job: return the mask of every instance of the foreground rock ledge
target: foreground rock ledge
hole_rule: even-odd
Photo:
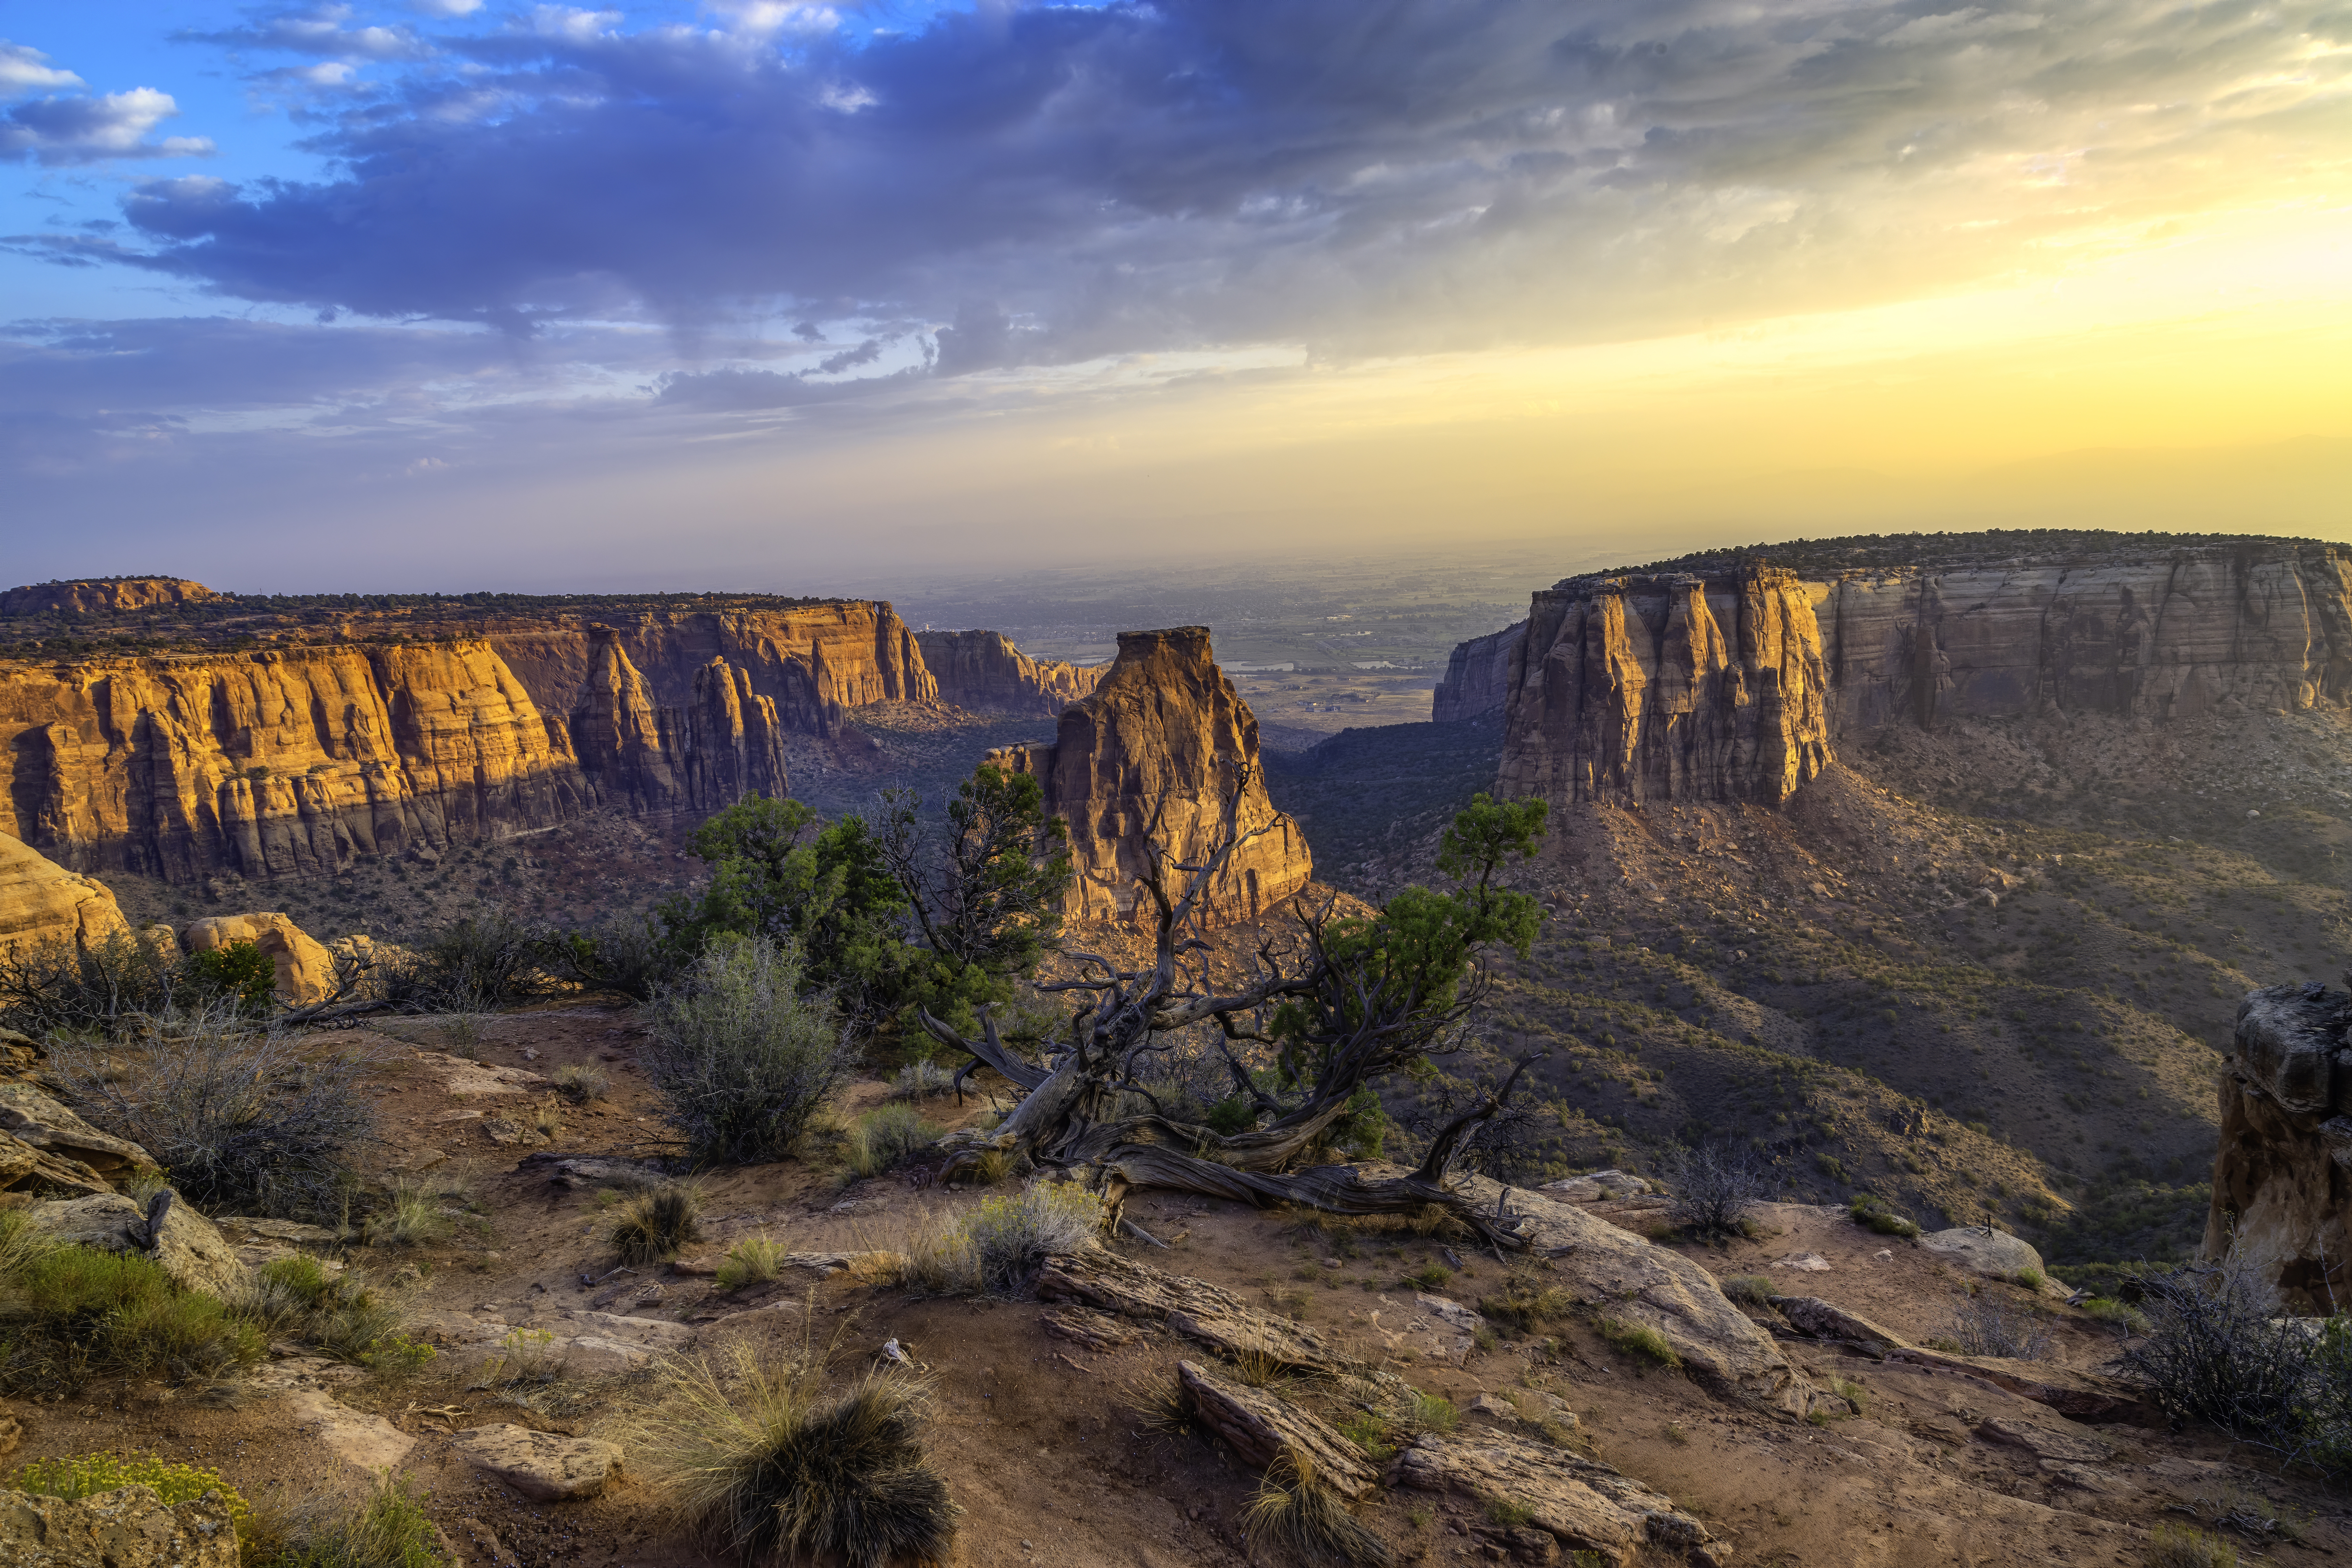
[[[1635,1561],[1644,1545],[1670,1556],[1711,1568],[1729,1561],[1731,1546],[1715,1540],[1696,1519],[1676,1510],[1670,1500],[1606,1465],[1498,1430],[1452,1435],[1424,1434],[1398,1458],[1388,1479],[1392,1486],[1457,1494],[1486,1505],[1526,1510],[1528,1524],[1555,1537],[1566,1550],[1595,1552],[1613,1567]]]
[[[166,1506],[153,1488],[133,1485],[73,1500],[0,1490],[0,1562],[11,1568],[238,1568],[238,1540],[226,1503],[217,1493]]]

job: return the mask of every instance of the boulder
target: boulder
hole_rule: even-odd
[[[237,1568],[240,1544],[227,1506],[217,1493],[168,1506],[152,1487],[132,1485],[79,1500],[67,1500],[0,1489],[0,1561],[14,1568]]]
[[[2029,1269],[2047,1277],[2042,1257],[2033,1247],[2013,1235],[1980,1226],[1961,1226],[1923,1235],[1917,1241],[1921,1247],[1955,1258],[1973,1272],[1990,1278],[2010,1279]]]
[[[157,1168],[155,1160],[139,1144],[100,1131],[48,1094],[26,1081],[0,1081],[0,1131],[33,1148],[79,1163],[104,1174]]]
[[[212,917],[191,922],[180,930],[181,943],[193,955],[240,942],[249,942],[274,960],[276,994],[289,1005],[306,1005],[324,1001],[334,994],[336,980],[335,959],[329,950],[304,932],[284,912],[263,912]]]
[[[128,927],[112,892],[96,879],[67,870],[14,837],[0,833],[0,948],[64,943],[84,951]]]
[[[236,1252],[213,1224],[184,1202],[171,1202],[163,1216],[161,1237],[151,1243],[146,1208],[130,1198],[111,1193],[35,1204],[27,1212],[32,1219],[69,1243],[117,1252],[134,1252],[153,1258],[180,1286],[216,1297],[226,1297],[247,1280],[247,1269]]]
[[[1698,1520],[1675,1509],[1669,1499],[1600,1462],[1499,1429],[1483,1428],[1449,1435],[1423,1434],[1399,1457],[1388,1478],[1392,1486],[1461,1495],[1490,1509],[1508,1507],[1527,1512],[1528,1524],[1554,1538],[1565,1550],[1595,1553],[1612,1568],[1636,1561],[1645,1552],[1714,1568],[1729,1558],[1729,1544],[1717,1542]]]
[[[452,1447],[468,1464],[507,1484],[532,1501],[549,1502],[597,1496],[623,1460],[621,1446],[602,1439],[564,1436],[503,1423],[457,1431]]]
[[[1775,1297],[1771,1303],[1795,1330],[1810,1337],[1840,1342],[1874,1349],[1882,1355],[1888,1349],[1906,1348],[1909,1341],[1866,1319],[1847,1312],[1814,1297]]]
[[[376,1472],[397,1465],[415,1447],[415,1439],[382,1416],[353,1409],[334,1400],[324,1389],[305,1384],[291,1387],[283,1396],[299,1429],[317,1438],[324,1447],[344,1464],[361,1472]]]

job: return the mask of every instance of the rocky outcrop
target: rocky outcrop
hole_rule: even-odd
[[[883,700],[932,701],[938,692],[911,634],[886,603],[838,602],[755,611],[502,620],[450,641],[293,645],[266,649],[0,666],[0,827],[74,870],[124,869],[185,882],[226,868],[253,878],[330,870],[354,857],[531,831],[606,805],[635,812],[714,809],[751,793],[784,793],[783,733],[836,734],[849,708]]]
[[[152,1257],[182,1288],[217,1297],[231,1296],[247,1279],[247,1270],[236,1252],[212,1223],[184,1202],[162,1204],[160,1235],[151,1221],[152,1208],[113,1193],[35,1204],[28,1212],[29,1217],[67,1243],[104,1250]]]
[[[76,1500],[0,1489],[0,1560],[16,1568],[236,1568],[241,1549],[228,1504],[217,1492],[168,1506],[151,1486],[131,1485]]]
[[[1062,661],[1032,659],[999,633],[983,630],[926,632],[917,634],[926,667],[938,683],[939,700],[971,710],[1055,716],[1095,690],[1109,666],[1081,667]]]
[[[2290,1309],[2325,1313],[2352,1297],[2352,1052],[2347,1049],[2347,1026],[2352,1026],[2352,996],[2316,984],[2269,986],[2250,994],[2240,1006],[2231,1055],[2219,1072],[2221,1130],[2204,1252],[2219,1258],[2234,1246],[2240,1258],[2257,1268]]]
[[[1857,541],[1853,554],[1874,563],[1839,570],[1837,541],[1802,545],[1803,575],[1752,560],[1568,580],[1535,595],[1526,626],[1457,647],[1436,716],[1467,717],[1499,665],[1507,693],[1501,790],[1562,802],[1780,801],[1821,772],[1836,750],[1895,723],[1934,729],[1950,721],[2095,712],[2153,724],[2200,714],[2294,710],[2352,701],[2352,549],[2320,542],[2260,539],[2072,546],[2021,554],[2014,537],[1953,535],[1918,543],[1899,564]]]
[[[27,617],[58,615],[110,615],[179,604],[209,602],[223,597],[198,583],[169,577],[125,577],[64,581],[15,588],[0,595],[0,617]]]
[[[1239,788],[1237,826],[1247,837],[1201,906],[1210,925],[1254,919],[1305,886],[1312,872],[1311,854],[1297,824],[1268,801],[1260,771],[1257,720],[1213,660],[1208,630],[1198,626],[1120,634],[1118,657],[1094,693],[1063,711],[1055,743],[992,752],[990,761],[1040,778],[1048,813],[1067,822],[1075,873],[1065,912],[1076,921],[1147,921],[1153,906],[1138,880],[1154,867],[1155,843],[1177,862],[1196,864],[1209,855],[1223,829],[1228,798]]]
[[[251,943],[272,959],[275,971],[274,991],[287,1004],[299,1007],[326,1000],[333,994],[336,983],[336,961],[330,950],[309,936],[283,912],[268,911],[203,919],[179,928],[178,942],[192,955],[242,942]]]
[[[1524,635],[1511,655],[1500,787],[1508,795],[1629,805],[1671,801],[1780,803],[1829,763],[1826,666],[1811,598],[1790,573],[1752,569],[1715,576],[1682,573],[1571,579],[1535,596]]]
[[[11,836],[0,835],[0,948],[22,945],[39,947],[65,942],[83,950],[128,926],[112,892],[95,879],[69,872]]]
[[[1450,657],[1446,671],[1433,691],[1432,721],[1439,723],[1460,722],[1502,713],[1511,692],[1513,658],[1524,640],[1528,622],[1522,620],[1503,630],[1457,645]]]

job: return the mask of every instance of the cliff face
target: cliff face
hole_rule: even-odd
[[[1499,678],[1507,693],[1502,789],[1563,801],[1783,800],[1831,761],[1835,747],[1895,723],[1933,730],[1948,720],[2096,712],[2152,723],[2210,712],[2284,710],[2352,700],[2352,550],[2294,541],[2244,540],[2055,558],[1970,559],[1960,538],[1948,563],[1876,566],[1806,579],[1767,566],[1574,578],[1535,595],[1528,624],[1457,647],[1433,716],[1466,717]]]
[[[549,826],[604,803],[639,812],[716,809],[751,792],[785,792],[784,732],[834,733],[848,706],[936,696],[913,637],[887,605],[845,602],[771,613],[643,616],[604,625],[577,619],[500,625],[483,637],[425,644],[307,645],[257,651],[0,665],[0,826],[71,866],[189,879],[223,868],[254,878],[330,868],[352,856]]]
[[[1792,574],[1764,570],[1717,576],[1673,574],[1572,579],[1534,597],[1529,618],[1507,667],[1510,689],[1499,787],[1509,795],[1541,795],[1556,802],[1750,801],[1778,804],[1828,764],[1827,673],[1810,596]]]
[[[1524,620],[1497,632],[1457,645],[1450,658],[1446,672],[1433,691],[1432,721],[1438,723],[1459,722],[1498,712],[1507,706],[1510,693],[1513,657],[1524,639],[1528,623]]]
[[[78,876],[43,857],[15,837],[0,835],[0,950],[21,944],[39,946],[64,940],[84,949],[127,925],[111,891],[91,879]]]
[[[1121,634],[1118,658],[1093,694],[1064,710],[1053,745],[1013,748],[992,754],[991,760],[1041,778],[1048,813],[1067,820],[1075,876],[1066,911],[1072,920],[1146,922],[1153,917],[1150,896],[1139,893],[1136,879],[1153,864],[1148,837],[1157,814],[1160,840],[1179,862],[1196,862],[1209,855],[1222,826],[1225,799],[1244,769],[1251,774],[1238,810],[1242,830],[1265,830],[1237,851],[1204,902],[1204,919],[1212,925],[1252,919],[1305,886],[1312,872],[1311,854],[1295,821],[1273,808],[1257,773],[1258,727],[1254,714],[1215,665],[1206,627]]]
[[[1080,667],[1058,660],[1033,660],[997,632],[977,630],[959,632],[924,632],[916,634],[925,666],[936,681],[940,700],[972,710],[1055,716],[1097,688],[1109,666]]]
[[[2352,697],[2352,550],[2292,542],[2253,541],[2078,563],[1994,563],[1847,574],[1811,586],[1831,669],[1835,734],[1906,721],[1931,729],[1942,718],[2093,710],[2156,722],[2212,711],[2304,709]]]
[[[220,597],[200,583],[162,576],[68,581],[17,587],[0,595],[0,616],[26,616],[53,615],[108,615],[176,604],[209,602]]]
[[[2252,992],[2241,1005],[2231,1057],[2220,1070],[2221,1142],[2214,1169],[2212,1205],[2204,1242],[2206,1256],[2218,1258],[2235,1241],[2240,1256],[2257,1262],[2290,1309],[2325,1312],[2352,1290],[2352,1053],[2346,1050],[2352,996],[2314,984],[2273,986]]]

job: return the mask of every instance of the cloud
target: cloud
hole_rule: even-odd
[[[15,96],[28,92],[83,87],[83,79],[73,72],[47,66],[47,56],[35,49],[0,39],[0,96]]]
[[[278,51],[348,59],[413,60],[427,58],[436,51],[408,26],[352,25],[354,8],[345,4],[324,4],[310,7],[265,13],[245,26],[209,31],[185,30],[171,35],[175,41],[211,44],[238,50]],[[476,7],[469,5],[464,9],[436,14],[461,16]]]
[[[154,89],[141,88],[100,96],[51,97],[22,103],[0,114],[0,161],[35,162],[47,166],[68,166],[121,158],[164,158],[210,154],[215,148],[208,138],[176,137],[149,140],[149,134],[159,122],[180,112],[172,95]]]

